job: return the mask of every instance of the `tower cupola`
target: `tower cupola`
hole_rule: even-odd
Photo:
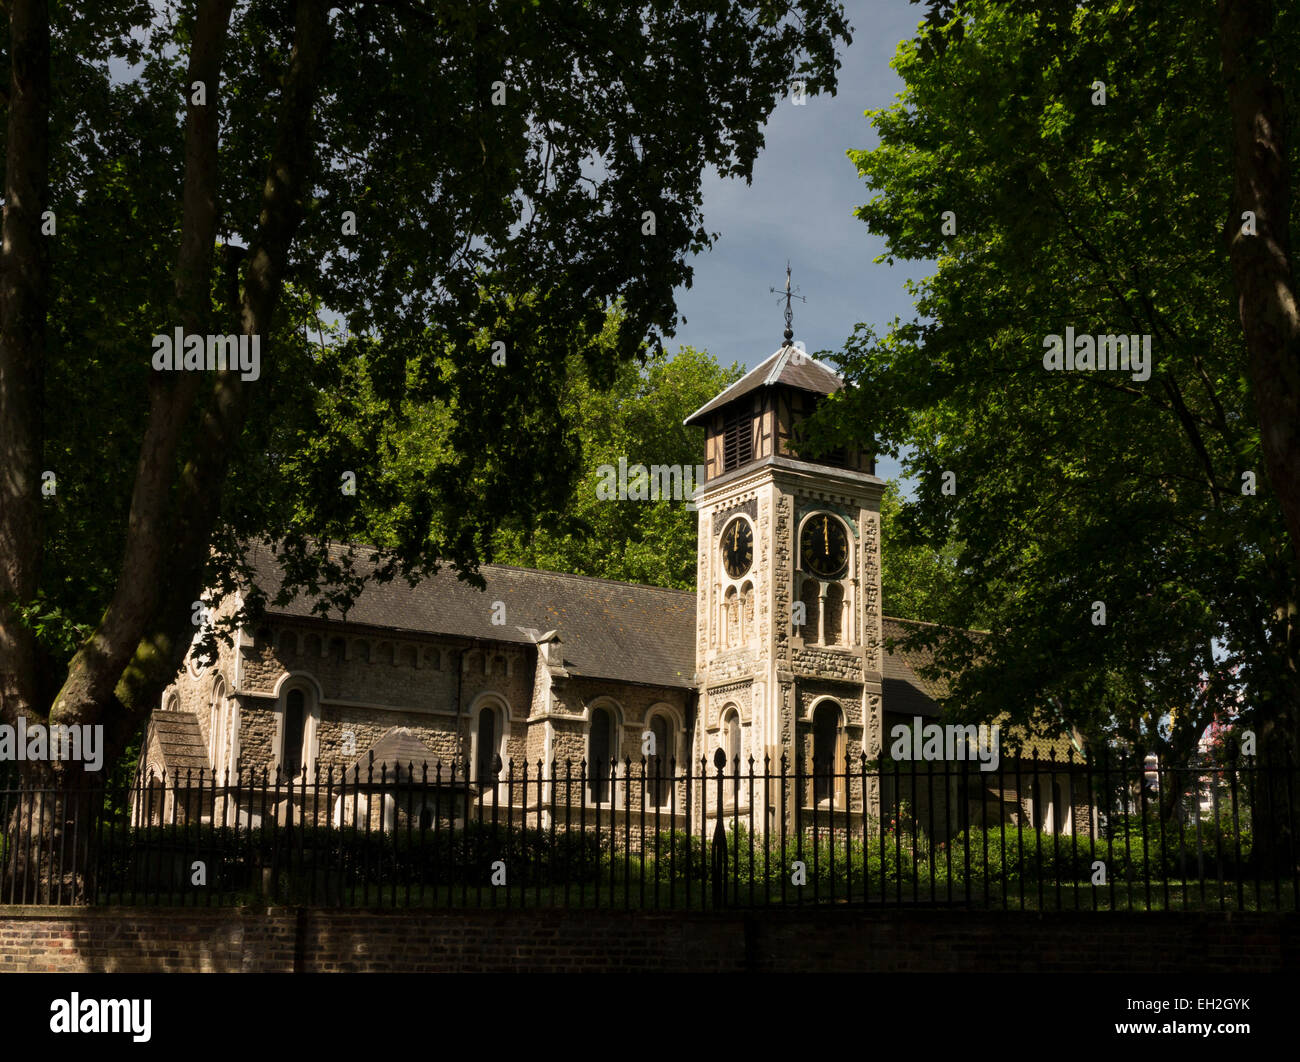
[[[685,424],[702,426],[706,432],[706,483],[753,463],[776,457],[798,460],[799,424],[811,415],[819,402],[845,385],[842,379],[832,369],[789,342],[738,381],[686,418]],[[874,473],[874,461],[856,445],[814,458],[804,458],[814,463]]]

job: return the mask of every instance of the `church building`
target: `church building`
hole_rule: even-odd
[[[857,765],[887,756],[894,727],[938,719],[938,687],[921,675],[925,660],[886,645],[906,635],[912,623],[881,612],[881,494],[872,456],[855,447],[811,459],[796,453],[799,423],[844,383],[833,370],[802,352],[788,329],[782,347],[686,420],[704,432],[707,476],[694,497],[698,510],[697,590],[690,592],[514,567],[483,565],[481,592],[446,570],[412,588],[400,581],[367,585],[344,620],[314,616],[307,598],[270,609],[257,630],[245,630],[207,666],[191,657],[151,717],[141,758],[141,775],[162,779],[160,815],[170,821],[186,813],[171,792],[204,771],[205,784],[239,808],[238,772],[267,772],[287,787],[406,780],[460,786],[472,813],[485,802],[532,817],[578,806],[639,813],[643,806],[683,824],[716,815],[715,754],[727,756],[724,815],[769,828],[803,808],[838,812],[851,827],[864,812],[877,821],[899,796]],[[1063,834],[1090,828],[1086,793],[1070,793],[1070,773],[1044,768],[993,794],[973,764],[980,807]],[[955,830],[971,813],[976,790],[958,794],[955,774],[936,804]],[[274,558],[265,550],[254,557],[256,578],[272,599],[279,584]],[[1034,757],[1068,754],[1069,738],[1035,745]],[[392,829],[402,810],[386,798],[381,818]],[[267,811],[250,806],[236,812],[249,823]],[[786,770],[790,784],[762,780]]]

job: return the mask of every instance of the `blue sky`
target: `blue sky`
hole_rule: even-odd
[[[864,110],[890,106],[903,84],[889,64],[899,40],[912,37],[925,9],[904,0],[845,0],[854,40],[843,55],[837,96],[809,97],[802,107],[784,99],[766,125],[766,145],[756,161],[752,184],[710,176],[704,182],[704,224],[719,235],[711,252],[693,258],[694,287],[677,291],[679,313],[688,320],[666,346],[671,351],[679,343],[707,350],[725,365],[738,361],[751,368],[779,348],[784,327],[783,304],[767,289],[783,286],[786,261],[790,262],[794,284],[808,300],[794,303],[794,332],[810,352],[839,350],[860,321],[882,330],[895,316],[910,317],[913,305],[903,286],[907,277],[927,274],[926,264],[874,265],[884,246],[852,212],[871,196],[845,151],[874,147],[877,141]],[[887,479],[899,476],[898,462],[885,458],[879,462],[878,473]]]

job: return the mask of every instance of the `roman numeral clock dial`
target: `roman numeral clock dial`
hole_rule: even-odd
[[[820,578],[829,579],[840,577],[846,571],[848,556],[848,540],[843,524],[837,519],[826,513],[818,513],[805,522],[800,538],[800,553],[802,566],[804,570]]]
[[[737,517],[725,527],[722,537],[722,556],[724,569],[729,577],[738,578],[746,574],[751,568],[753,559],[753,533],[750,524],[744,519]]]

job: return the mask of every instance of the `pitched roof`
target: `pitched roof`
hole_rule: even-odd
[[[480,592],[445,568],[412,588],[399,579],[385,584],[367,583],[345,619],[349,623],[396,632],[469,638],[528,646],[536,645],[541,632],[557,630],[563,666],[571,675],[675,688],[693,688],[695,671],[696,593],[582,576],[496,565],[479,567],[487,588]],[[884,710],[901,715],[933,718],[941,714],[937,701],[948,693],[947,683],[922,676],[934,653],[897,644],[883,654],[882,694]],[[258,582],[272,598],[280,584],[278,566],[267,548],[259,547],[251,555]],[[182,736],[173,728],[176,756],[206,763],[206,749],[200,736]],[[900,643],[924,622],[883,616],[883,638]],[[1044,756],[1053,748],[1062,756],[1070,747],[1068,736],[1025,740],[1026,756]],[[308,599],[301,596],[285,607],[268,606],[268,615],[301,618],[313,617]],[[412,734],[413,747],[394,754],[393,762],[419,762],[431,755]],[[495,602],[505,604],[505,625],[492,624]],[[404,742],[397,727],[384,736]],[[1006,737],[1025,739],[1022,731],[1014,727]],[[154,712],[154,718],[182,714]],[[376,774],[382,760],[376,746]]]
[[[423,781],[434,778],[434,767],[441,759],[406,727],[392,727],[382,735],[372,747],[353,761],[345,770],[343,780],[349,784],[359,782],[399,782],[412,780]],[[426,776],[425,769],[427,765],[430,769]]]
[[[563,667],[572,675],[679,688],[691,688],[695,671],[695,593],[538,570],[484,564],[479,569],[487,588],[480,592],[445,567],[412,588],[399,578],[385,584],[367,583],[346,617],[346,622],[394,631],[472,638],[533,646],[540,632],[557,630]],[[279,567],[268,549],[259,546],[251,556],[258,583],[272,599],[280,585]],[[285,607],[268,606],[269,615],[305,618],[312,616],[310,598],[301,595]],[[505,624],[494,624],[494,605],[503,603]]]
[[[191,773],[197,782],[200,771],[211,773],[207,747],[201,732],[197,716],[190,712],[158,709],[151,713],[149,727],[142,751],[146,759],[152,745],[156,744],[161,758],[161,766],[170,778],[183,778]]]
[[[933,652],[927,649],[910,649],[899,643],[891,651],[887,644],[892,640],[902,641],[917,627],[926,625],[919,622],[889,617],[882,617],[883,634],[886,644],[882,665],[882,703],[885,711],[910,716],[936,717],[941,713],[936,700],[948,693],[947,685],[944,681],[925,678],[918,672],[933,662]]]
[[[709,413],[761,387],[781,385],[824,395],[840,390],[844,385],[842,378],[829,367],[792,346],[786,345],[684,420],[685,426],[697,423]]]

